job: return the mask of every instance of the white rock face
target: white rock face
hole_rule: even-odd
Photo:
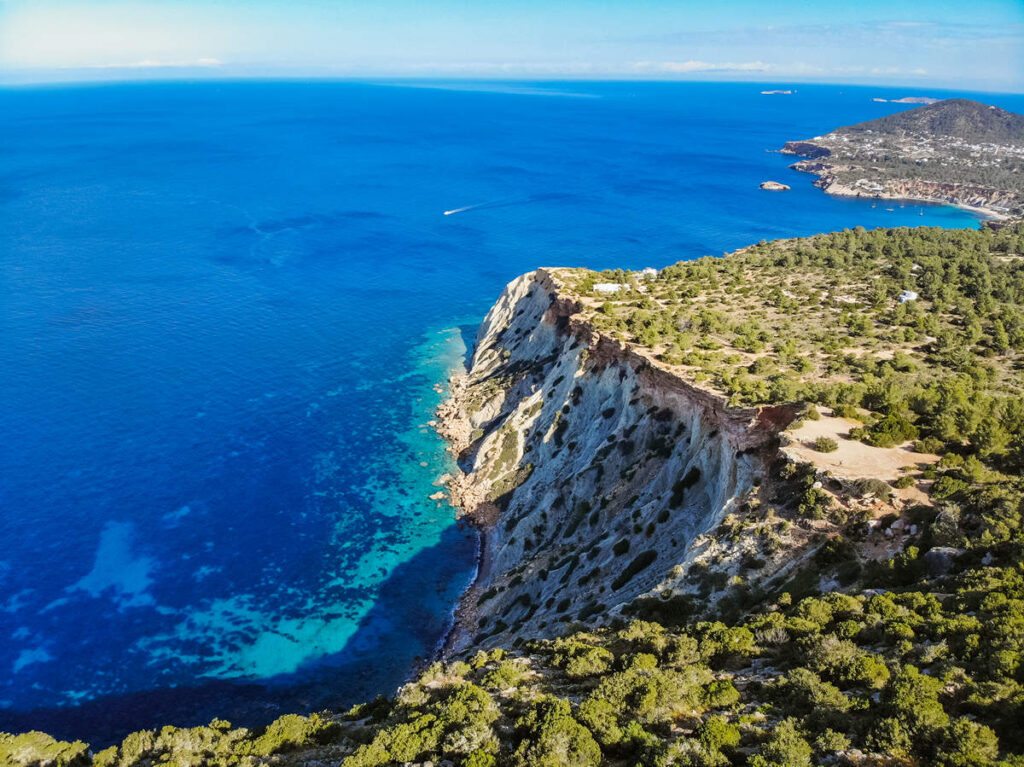
[[[551,270],[537,270],[510,283],[481,326],[470,370],[444,420],[459,452],[466,476],[458,497],[465,508],[486,529],[480,584],[463,605],[462,623],[477,621],[476,628],[463,626],[462,643],[474,638],[481,646],[506,645],[518,638],[559,635],[570,620],[603,622],[639,596],[650,592],[680,594],[692,589],[683,576],[694,538],[717,527],[724,515],[744,501],[764,467],[775,432],[763,410],[727,408],[721,399],[688,383],[665,368],[586,325]]]

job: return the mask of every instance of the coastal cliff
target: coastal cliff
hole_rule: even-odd
[[[141,731],[98,753],[36,732],[0,736],[0,764],[141,767],[157,763],[369,767],[412,763],[478,767],[665,765],[1016,765],[1024,749],[1019,723],[1024,715],[1024,578],[1024,439],[1024,224],[994,230],[864,229],[752,245],[732,254],[638,272],[543,268],[512,281],[482,323],[468,370],[451,381],[451,397],[439,410],[439,426],[465,470],[446,479],[451,498],[484,533],[479,580],[462,601],[456,629],[441,655],[388,697],[309,716],[284,715],[263,729],[247,730],[217,718],[207,726]]]
[[[451,650],[512,644],[519,638],[562,634],[567,623],[605,624],[641,595],[658,595],[664,600],[694,592],[698,587],[686,577],[687,567],[702,551],[695,544],[752,496],[777,446],[777,432],[796,415],[787,407],[730,408],[721,396],[698,387],[638,349],[595,330],[581,315],[582,304],[568,293],[556,270],[540,269],[511,281],[480,327],[469,371],[452,382],[452,398],[439,409],[440,428],[467,473],[449,480],[453,501],[483,530],[483,547],[478,582],[464,598]]]

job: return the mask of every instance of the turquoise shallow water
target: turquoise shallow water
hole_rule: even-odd
[[[101,743],[142,725],[203,723],[216,715],[255,725],[281,713],[339,706],[391,689],[443,637],[455,598],[472,575],[476,539],[453,522],[451,510],[426,498],[451,463],[426,424],[440,397],[433,389],[460,362],[480,318],[508,279],[539,265],[658,266],[771,238],[863,225],[975,226],[974,216],[949,208],[831,199],[771,151],[783,143],[898,109],[870,98],[907,94],[873,89],[806,87],[793,97],[761,97],[758,85],[660,84],[386,84],[280,82],[128,85],[0,90],[0,400],[3,404],[0,511],[5,544],[0,561],[0,729],[40,728]],[[794,187],[786,194],[762,193],[756,185],[771,177]],[[993,102],[1019,111],[1022,98],[999,96]]]

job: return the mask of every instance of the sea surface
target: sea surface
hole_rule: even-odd
[[[480,319],[508,280],[540,265],[642,268],[727,251],[752,242],[856,226],[977,226],[974,215],[951,208],[830,198],[787,167],[793,159],[773,152],[785,142],[905,108],[870,100],[912,94],[905,90],[803,86],[792,96],[762,96],[758,84],[206,82],[5,89],[0,97],[0,730],[41,729],[103,745],[133,729],[163,724],[194,725],[217,716],[255,726],[283,713],[341,706],[396,688],[417,660],[431,654],[449,626],[454,601],[473,576],[477,539],[455,523],[450,507],[428,498],[452,463],[427,423],[442,396],[435,387],[461,364]],[[786,194],[758,190],[767,178],[792,185]],[[979,97],[1019,111],[1021,96]]]

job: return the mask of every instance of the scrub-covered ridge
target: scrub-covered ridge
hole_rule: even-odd
[[[99,754],[37,734],[0,737],[0,758],[15,764],[220,764],[685,765],[1024,765],[1024,403],[1024,225],[999,230],[863,229],[755,245],[729,255],[642,272],[541,269],[512,281],[482,324],[471,364],[438,416],[464,471],[447,482],[453,500],[484,534],[479,579],[464,598],[443,657],[396,693],[340,713],[283,717],[264,731],[237,730],[227,724],[139,733]]]

